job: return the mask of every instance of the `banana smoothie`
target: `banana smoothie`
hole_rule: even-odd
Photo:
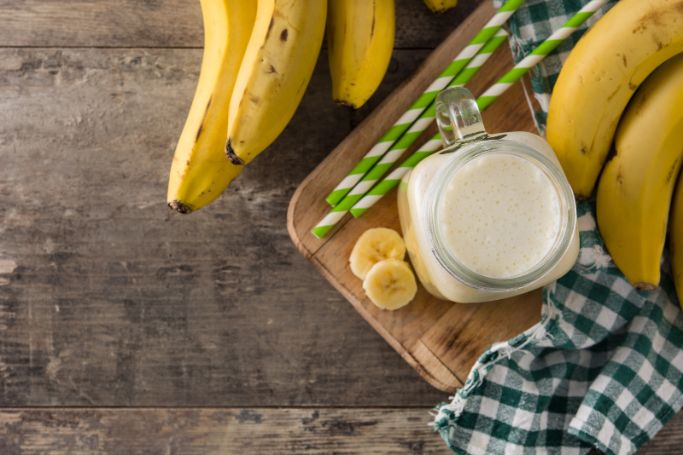
[[[561,228],[560,199],[549,178],[535,165],[515,155],[492,152],[480,156],[468,162],[454,173],[447,183],[437,209],[439,214],[438,224],[445,246],[463,266],[481,275],[494,278],[512,278],[530,271],[550,252]]]
[[[407,249],[418,278],[430,293],[440,298],[462,303],[496,300],[524,293],[543,286],[565,274],[573,265],[578,255],[579,239],[573,195],[550,146],[538,136],[523,132],[505,133],[501,140],[478,142],[463,145],[454,152],[446,151],[432,155],[404,177],[398,192],[399,215]]]

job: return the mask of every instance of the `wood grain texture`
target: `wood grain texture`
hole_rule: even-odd
[[[197,0],[0,0],[0,46],[63,47],[151,47],[198,48],[203,45],[200,8]],[[473,10],[477,2],[472,0],[464,1],[455,9],[440,15],[431,14],[421,0],[397,0],[396,49],[433,48],[464,18]]]
[[[365,152],[371,148],[379,137],[406,109],[411,100],[415,99],[457,54],[493,13],[491,4],[483,4],[434,51],[415,74],[361,123],[301,185],[290,204],[288,219],[290,234],[300,250],[370,323],[426,380],[439,389],[451,392],[462,385],[475,361],[492,343],[506,340],[527,329],[540,319],[540,293],[482,305],[456,305],[433,298],[421,286],[413,303],[395,312],[380,311],[366,297],[360,281],[351,273],[347,259],[357,238],[368,228],[382,226],[400,230],[394,192],[388,195],[359,220],[348,217],[341,222],[339,228],[323,240],[316,239],[309,231],[329,209],[323,198]],[[487,130],[494,132],[535,129],[521,84],[517,84],[483,114]],[[468,86],[476,94],[481,93],[500,75],[512,66],[510,50],[502,46]],[[411,150],[423,142],[418,140]]]
[[[427,409],[284,409],[235,408],[215,410],[72,410],[55,412],[50,410],[22,410],[4,411],[0,413],[0,451],[4,455],[62,454],[165,455],[301,454],[349,454],[380,455],[403,454],[419,455],[449,453],[444,445],[428,426],[430,416]]]
[[[230,405],[234,406],[293,405],[430,405],[444,398],[417,377],[295,251],[286,233],[286,208],[295,187],[350,129],[350,111],[332,105],[326,65],[320,64],[298,114],[281,138],[252,164],[219,201],[207,209],[183,218],[165,207],[166,180],[173,150],[193,93],[202,51],[163,49],[0,49],[0,214],[0,310],[0,405]],[[395,85],[412,72],[425,51],[396,51],[394,70],[385,83]],[[375,393],[366,394],[386,377],[392,378]]]
[[[304,454],[393,455],[430,455],[451,453],[428,425],[431,419],[427,409],[383,408],[334,409],[330,408],[306,409],[228,408],[224,409],[13,409],[0,411],[0,452],[4,455],[68,454],[73,455],[158,455]],[[639,451],[638,455],[670,455],[679,453],[683,439],[677,429],[683,425],[683,414],[680,414],[651,441]]]

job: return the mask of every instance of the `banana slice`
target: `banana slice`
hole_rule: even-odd
[[[391,259],[377,262],[369,271],[363,283],[363,287],[367,295],[374,304],[382,309],[395,310],[400,308],[411,302],[415,296],[417,291],[417,286],[414,274],[407,263],[401,260]]]
[[[383,260],[390,259],[404,260],[406,249],[403,239],[396,231],[386,228],[374,228],[366,231],[360,236],[355,245],[350,256],[350,267],[352,272],[360,279],[365,279],[368,272],[375,264]]]

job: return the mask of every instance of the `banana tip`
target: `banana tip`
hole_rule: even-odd
[[[645,291],[650,292],[648,291],[653,291],[658,288],[657,287],[656,285],[649,283],[638,283],[634,286],[640,291]]]
[[[236,154],[232,146],[231,141],[232,140],[228,140],[226,144],[226,153],[227,157],[232,164],[237,165],[244,165],[244,161]]]
[[[359,109],[362,105],[356,104],[352,102],[341,99],[335,99],[332,101],[338,105],[354,109],[355,110]]]
[[[186,204],[178,200],[173,200],[168,203],[169,208],[179,213],[184,214],[188,214],[192,212],[192,208]]]

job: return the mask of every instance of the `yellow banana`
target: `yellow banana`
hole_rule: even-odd
[[[275,140],[289,122],[300,102],[313,72],[324,35],[327,7],[327,0],[258,0],[255,24],[237,79],[230,103],[226,151],[229,159],[235,164],[245,164],[249,162]]]
[[[242,167],[234,165],[225,159],[225,131],[227,127],[229,102],[240,64],[248,43],[256,13],[256,0],[200,0],[204,24],[204,51],[198,84],[188,117],[175,151],[170,174],[167,198],[170,207],[181,213],[189,213],[202,207],[215,200],[241,171]]]
[[[597,195],[597,218],[600,232],[615,263],[629,280],[638,287],[648,289],[656,287],[660,280],[660,263],[665,241],[672,194],[683,158],[683,53],[668,61],[653,73],[640,88],[629,105],[617,129],[615,142],[616,154],[607,164],[600,179]],[[683,241],[683,233],[678,237]]]
[[[329,16],[327,27],[327,39],[333,98],[336,102],[358,108],[366,102],[379,86],[387,70],[393,50],[395,26],[395,7],[394,0],[328,0]]]
[[[459,0],[424,0],[424,2],[431,11],[437,13],[442,13],[450,9],[454,8],[457,4]]]
[[[673,56],[683,51],[683,0],[621,0],[596,23],[577,44],[562,68],[550,101],[547,128],[547,138],[555,151],[576,194],[582,197],[590,196],[613,140],[614,133],[622,113],[633,93],[654,69]]]
[[[683,185],[680,179],[676,186],[671,212],[671,219],[669,237],[669,245],[671,256],[671,263],[674,282],[680,306],[683,310]]]

